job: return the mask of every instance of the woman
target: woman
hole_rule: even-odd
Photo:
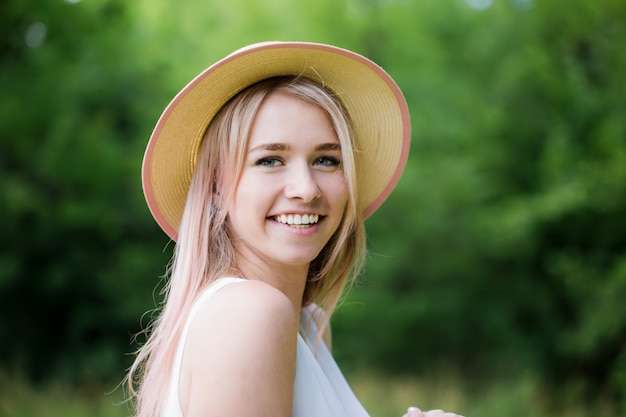
[[[343,290],[358,273],[365,253],[364,219],[380,205],[395,186],[406,161],[410,139],[409,115],[403,96],[391,78],[374,63],[354,53],[328,45],[288,42],[255,44],[237,51],[204,71],[177,95],[159,120],[148,145],[143,166],[143,183],[148,204],[159,225],[177,244],[161,315],[151,324],[148,342],[140,349],[128,379],[138,383],[137,416],[367,416],[330,354],[329,318]],[[433,411],[425,413],[411,407],[406,415],[413,417],[454,414]]]

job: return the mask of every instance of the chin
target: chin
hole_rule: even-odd
[[[280,257],[283,259],[278,259],[278,261],[284,264],[295,265],[308,265],[319,255],[320,251],[314,253],[310,252],[304,253],[296,253],[286,256]]]

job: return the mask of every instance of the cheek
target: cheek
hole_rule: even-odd
[[[245,222],[261,214],[268,210],[271,202],[271,197],[275,191],[271,188],[272,183],[264,180],[258,176],[243,176],[234,191],[234,197],[232,202],[228,211],[229,216],[238,216],[238,223]]]
[[[262,188],[259,183],[258,179],[253,176],[249,175],[243,175],[240,179],[234,191],[234,199],[233,204],[234,208],[241,209],[240,205],[245,207],[245,206],[249,205],[250,201],[255,201],[259,192]]]
[[[349,198],[349,194],[348,185],[344,177],[342,175],[341,181],[337,181],[336,185],[335,186],[335,192],[337,196],[337,201],[340,201],[345,206]]]

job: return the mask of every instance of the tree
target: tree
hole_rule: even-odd
[[[135,53],[132,12],[120,1],[70,3],[20,1],[4,1],[0,7],[2,23],[0,77],[0,161],[2,188],[0,212],[4,220],[0,253],[0,339],[7,342],[0,345],[1,365],[37,377],[99,378],[111,375],[128,363],[130,333],[138,331],[139,319],[151,297],[149,289],[154,287],[165,266],[154,263],[165,243],[148,216],[139,188],[139,165],[152,120],[159,114],[162,91],[153,88],[159,83],[160,71],[146,66]]]
[[[570,2],[547,0],[523,7],[500,3],[480,12],[433,6],[428,16],[399,37],[397,25],[392,39],[422,39],[416,47],[428,70],[413,69],[413,77],[399,81],[408,87],[415,128],[412,155],[408,170],[391,202],[369,222],[374,258],[363,289],[354,296],[370,308],[347,305],[337,323],[337,347],[367,333],[370,347],[361,358],[389,369],[415,371],[440,363],[478,373],[487,368],[498,372],[531,368],[554,381],[577,380],[595,392],[599,390],[624,396],[626,313],[620,301],[626,293],[624,220],[626,176],[623,77],[626,56],[619,47],[625,37],[626,8],[618,1]],[[399,52],[391,41],[380,50]]]

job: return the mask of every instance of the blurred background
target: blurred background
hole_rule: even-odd
[[[133,340],[161,300],[162,277],[174,246],[152,221],[141,192],[140,166],[147,139],[163,108],[180,88],[208,65],[245,44],[266,40],[303,40],[330,43],[360,52],[383,66],[403,89],[412,112],[413,132],[410,160],[396,192],[368,222],[370,254],[366,273],[338,310],[334,320],[334,349],[338,362],[373,417],[400,416],[409,405],[453,410],[470,417],[547,415],[554,416],[623,416],[626,408],[626,2],[622,0],[215,0],[2,0],[0,8],[0,416],[129,416],[120,382],[142,337]]]

